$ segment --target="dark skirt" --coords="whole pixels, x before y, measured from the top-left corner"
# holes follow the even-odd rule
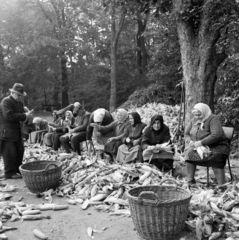
[[[171,171],[169,170],[173,169],[173,164],[174,160],[170,159],[163,159],[165,160],[159,159],[152,159],[150,162],[150,164],[152,164],[158,168],[158,169],[162,171],[162,170],[167,171]]]
[[[199,160],[195,161],[187,160],[188,163],[200,166],[210,167],[222,169],[225,167],[226,163],[226,162],[228,155],[220,153],[216,153],[211,155],[210,155],[207,160]]]
[[[118,149],[122,144],[123,144],[121,140],[115,140],[117,141],[112,141],[106,144],[104,150],[105,152],[111,155],[114,154],[112,155],[117,155]]]

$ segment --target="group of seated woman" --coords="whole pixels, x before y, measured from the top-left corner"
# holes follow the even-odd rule
[[[112,161],[123,163],[140,162],[147,161],[159,168],[169,170],[173,168],[174,153],[173,148],[165,150],[161,145],[168,143],[171,147],[171,137],[169,127],[164,124],[163,116],[159,115],[152,116],[149,126],[142,122],[139,113],[135,112],[128,113],[125,109],[118,109],[116,112],[116,119],[114,119],[110,112],[105,109],[100,108],[90,114],[86,112],[82,115],[77,116],[87,116],[87,122],[83,122],[88,127],[84,129],[84,137],[79,141],[86,141],[89,146],[90,143],[102,159],[107,155],[110,156]],[[195,177],[196,165],[212,167],[218,184],[221,185],[225,183],[225,172],[224,168],[230,151],[229,144],[222,127],[219,118],[211,112],[209,106],[203,103],[197,103],[192,110],[192,118],[185,131],[185,157],[189,184],[196,184]],[[53,112],[53,122],[48,124],[48,130],[38,129],[40,136],[44,136],[44,141],[46,145],[53,147],[54,150],[58,150],[61,145],[68,151],[70,147],[65,148],[63,140],[68,132],[72,132],[77,114],[73,103],[72,107],[58,113],[65,114],[63,119],[55,112]],[[80,154],[76,149],[72,145],[72,149]]]
[[[108,136],[108,140],[104,139],[104,152],[109,154],[117,161],[127,163],[139,161],[148,161],[161,169],[163,168],[168,170],[173,168],[173,151],[162,149],[162,143],[171,143],[171,138],[169,128],[164,123],[163,116],[159,115],[152,116],[149,126],[141,122],[141,118],[137,112],[132,112],[128,114],[126,110],[122,109],[117,109],[116,120],[104,127],[98,122],[89,124],[95,129],[97,138],[101,138],[112,132],[114,136]],[[212,167],[217,185],[223,185],[225,182],[225,166],[230,150],[229,142],[225,134],[218,116],[212,114],[210,107],[203,103],[197,103],[192,110],[192,118],[185,130],[185,150],[184,154],[186,162],[188,183],[191,185],[196,184],[195,177],[196,166]]]
[[[100,122],[90,123],[90,126],[94,128],[93,138],[96,137],[94,141],[103,143],[104,152],[112,157],[112,160],[123,163],[139,162],[148,161],[161,169],[163,168],[169,170],[173,168],[173,150],[166,151],[160,147],[162,143],[170,142],[170,132],[168,127],[163,122],[163,117],[160,115],[156,115],[152,117],[150,126],[148,126],[142,122],[139,113],[133,112],[128,113],[125,109],[118,109],[116,112],[116,120],[107,125],[103,126]]]

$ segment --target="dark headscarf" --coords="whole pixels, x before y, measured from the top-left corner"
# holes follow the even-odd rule
[[[139,112],[132,112],[128,114],[132,116],[134,120],[134,123],[133,127],[137,126],[136,125],[141,123],[141,118],[139,114],[137,113]]]
[[[153,129],[153,125],[157,119],[158,121],[159,119],[161,126],[161,128],[156,132],[159,132],[163,129],[164,125],[163,117],[160,115],[154,115],[151,119],[150,126],[151,130],[156,131]]]

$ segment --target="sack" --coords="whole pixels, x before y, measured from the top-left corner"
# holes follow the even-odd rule
[[[209,156],[213,154],[211,150],[208,146],[201,146],[196,149],[194,148],[190,148],[188,152],[188,155],[186,160],[195,161],[207,161],[209,160]]]
[[[188,155],[186,160],[195,161],[205,161],[203,160],[207,161],[207,159],[201,159],[201,158],[198,152],[196,151],[198,150],[190,149],[192,150],[188,152]]]

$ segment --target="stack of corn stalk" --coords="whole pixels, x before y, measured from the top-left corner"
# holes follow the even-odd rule
[[[234,184],[227,185],[226,191],[222,192],[217,189],[212,189],[208,190],[198,189],[194,192],[190,204],[190,217],[187,219],[186,224],[191,229],[195,230],[198,240],[205,239],[205,238],[210,240],[222,238],[228,240],[239,239],[239,196],[238,194],[239,184],[234,182]]]
[[[97,210],[110,212],[110,215],[116,214],[117,215],[130,215],[126,192],[134,187],[149,185],[158,185],[162,179],[171,177],[170,173],[165,174],[158,170],[153,165],[138,163],[125,165],[117,164],[109,164],[102,160],[97,160],[95,156],[91,159],[87,157],[80,159],[73,155],[68,156],[61,156],[61,160],[63,164],[63,174],[62,181],[55,193],[60,196],[64,196],[68,198],[68,204],[74,204],[81,203],[84,210],[93,204]]]

